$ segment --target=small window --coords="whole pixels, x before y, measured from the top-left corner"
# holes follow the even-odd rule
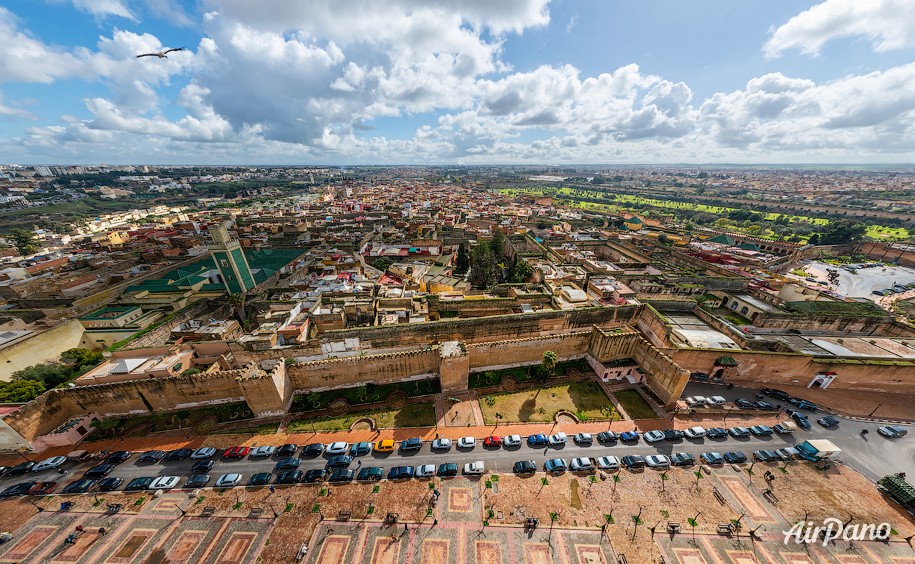
[[[223,259],[221,259],[220,262],[221,266],[224,267],[228,267],[229,265],[228,261]]]

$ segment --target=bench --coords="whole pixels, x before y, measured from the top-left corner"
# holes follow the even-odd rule
[[[717,526],[717,534],[730,537],[733,532],[733,528],[732,524],[728,524],[722,523]]]
[[[667,527],[667,532],[672,535],[679,533],[681,529],[681,526],[679,522],[668,522]]]
[[[212,517],[216,510],[217,509],[213,506],[206,506],[202,511],[200,516],[203,517]]]
[[[249,514],[249,518],[256,518],[260,517],[263,512],[263,509],[259,507],[255,507],[250,510]]]
[[[341,511],[338,515],[337,517],[337,521],[347,521],[349,520],[351,516],[351,512],[349,511]]]
[[[109,513],[115,513],[119,512],[122,508],[122,504],[118,503],[114,503],[116,504],[109,504],[107,507],[106,512]]]
[[[723,496],[717,488],[713,488],[712,492],[714,496],[721,505],[726,505],[726,502],[724,497]]]
[[[778,499],[770,489],[766,489],[762,491],[763,497],[767,500],[774,505],[778,503]]]

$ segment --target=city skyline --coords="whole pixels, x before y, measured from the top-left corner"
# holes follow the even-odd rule
[[[316,164],[753,164],[905,163],[915,148],[915,93],[911,87],[915,66],[915,8],[899,0],[859,5],[845,0],[731,3],[707,1],[683,6],[671,1],[636,6],[568,1],[522,0],[497,5],[395,2],[377,6],[364,2],[309,3],[261,2],[255,8],[237,0],[179,0],[0,2],[0,37],[8,47],[0,56],[0,155],[14,163],[203,164],[301,165]],[[183,46],[165,59],[135,55]]]

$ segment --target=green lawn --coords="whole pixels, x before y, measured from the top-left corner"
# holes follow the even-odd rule
[[[610,400],[598,385],[591,382],[577,382],[544,388],[539,388],[512,393],[495,394],[483,397],[479,401],[484,420],[488,424],[526,422],[551,422],[558,411],[564,410],[575,414],[580,420],[620,418]]]
[[[893,241],[907,239],[910,235],[909,231],[905,228],[899,227],[889,227],[877,225],[871,225],[867,227],[866,236],[872,239],[883,241]]]
[[[651,419],[658,418],[657,414],[640,394],[634,390],[622,390],[624,391],[614,392],[614,395],[622,407],[632,419]]]
[[[436,423],[434,405],[430,402],[410,404],[398,409],[375,410],[350,413],[341,416],[299,420],[291,422],[288,428],[289,432],[304,432],[313,430],[324,431],[344,430],[349,429],[356,420],[366,417],[374,419],[377,427],[382,428],[423,427],[433,427]]]

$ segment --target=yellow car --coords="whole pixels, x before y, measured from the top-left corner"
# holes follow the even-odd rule
[[[393,452],[395,447],[395,441],[392,439],[384,439],[376,443],[375,450],[377,452]]]

